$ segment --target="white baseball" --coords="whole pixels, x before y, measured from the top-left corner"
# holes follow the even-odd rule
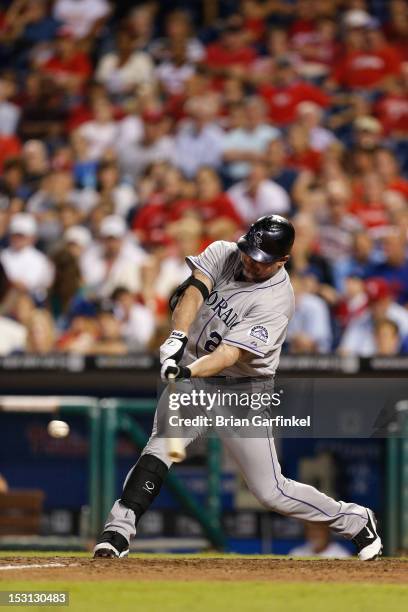
[[[63,438],[67,436],[70,432],[70,428],[68,424],[64,421],[58,420],[53,420],[48,423],[47,430],[49,435],[54,438]]]

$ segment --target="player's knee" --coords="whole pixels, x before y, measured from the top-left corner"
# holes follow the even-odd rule
[[[133,511],[135,515],[135,522],[137,523],[141,516],[146,511],[160,491],[164,479],[168,471],[168,467],[161,459],[149,454],[143,454],[140,458],[126,482],[120,501],[125,506]]]
[[[142,457],[148,455],[153,456],[161,460],[165,464],[168,469],[171,467],[172,463],[168,456],[165,439],[163,438],[159,438],[155,435],[150,438],[148,442],[144,448]]]
[[[269,487],[255,490],[252,490],[252,492],[261,505],[270,510],[279,510],[282,498],[282,491],[284,488],[286,479],[282,477],[278,483],[274,483],[274,485]]]
[[[267,493],[263,492],[255,495],[255,496],[261,505],[266,508],[270,510],[274,510],[276,508],[277,504],[277,500],[276,496],[272,493]]]

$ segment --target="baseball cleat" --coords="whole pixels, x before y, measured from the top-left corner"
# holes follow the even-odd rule
[[[117,532],[109,531],[105,531],[94,548],[94,559],[99,558],[121,558],[126,557],[129,553],[129,545],[125,537]]]
[[[377,531],[377,522],[374,514],[371,509],[366,509],[368,518],[366,526],[352,539],[357,548],[358,558],[362,561],[367,561],[374,560],[381,556],[383,548],[381,539]]]

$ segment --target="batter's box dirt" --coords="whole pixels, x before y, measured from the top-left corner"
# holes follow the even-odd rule
[[[101,559],[96,560],[74,557],[16,557],[0,558],[0,581],[16,579],[23,580],[74,580],[83,581],[124,580],[147,581],[161,580],[184,581],[268,581],[291,582],[340,582],[387,583],[408,584],[408,560],[392,559],[383,559],[371,562],[361,562],[357,560],[288,560],[265,558],[253,559],[221,558],[153,558]]]

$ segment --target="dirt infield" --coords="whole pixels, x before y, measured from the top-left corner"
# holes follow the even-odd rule
[[[16,557],[0,558],[0,580],[70,580],[83,581],[126,580],[145,581],[165,580],[178,581],[264,581],[289,582],[337,582],[348,583],[352,582],[402,584],[408,584],[408,560],[386,559],[365,563],[354,560],[288,560],[265,558],[254,559],[220,558],[131,558],[119,560],[96,560],[74,557]]]

